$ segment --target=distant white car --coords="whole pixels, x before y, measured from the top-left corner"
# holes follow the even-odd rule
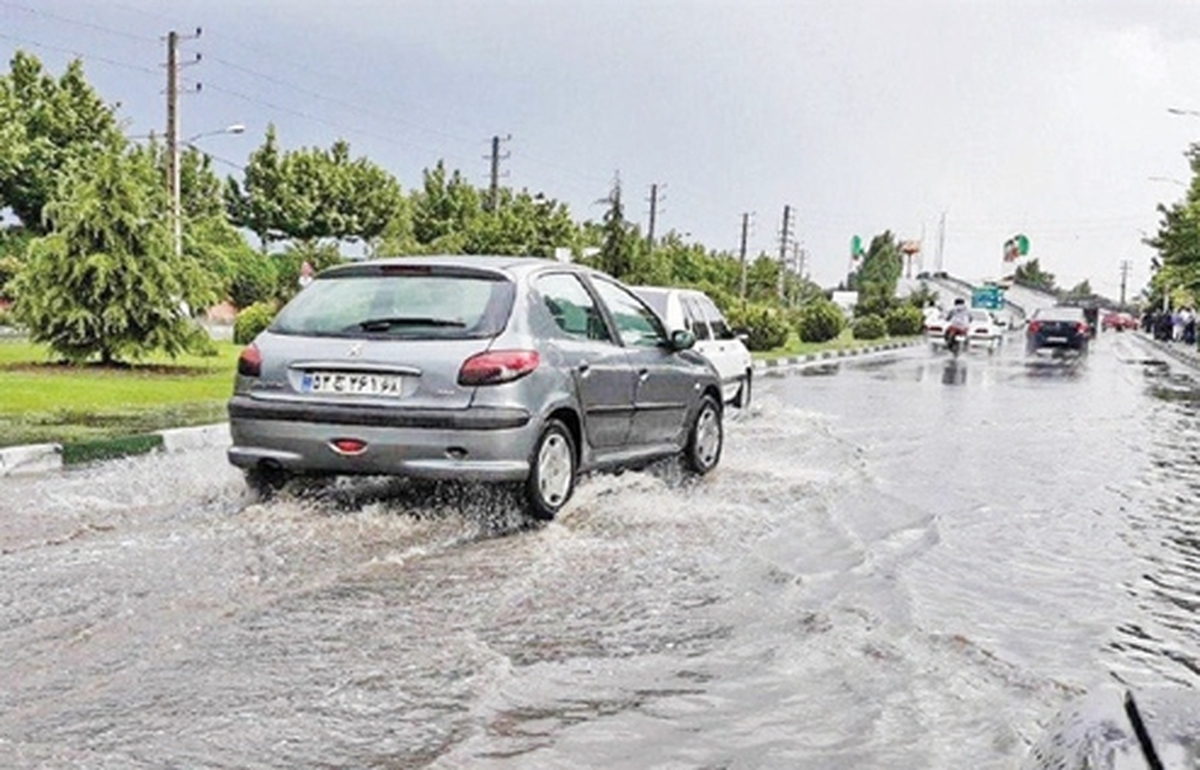
[[[995,352],[1001,346],[1006,328],[990,311],[977,309],[970,310],[971,318],[968,334],[968,349],[986,349],[990,352]],[[944,314],[928,315],[925,324],[926,339],[935,350],[945,346],[945,338],[946,322]]]
[[[667,287],[644,287],[629,287],[653,309],[663,321],[668,330],[685,329],[691,331],[695,338],[694,349],[711,361],[721,378],[724,402],[742,408],[749,407],[752,393],[752,361],[750,353],[743,341],[731,328],[719,309],[706,294],[698,290]]]
[[[991,352],[997,350],[1003,342],[1003,336],[1005,332],[1005,327],[990,311],[974,309],[971,312],[971,321],[969,329],[969,341],[970,347],[985,347]]]

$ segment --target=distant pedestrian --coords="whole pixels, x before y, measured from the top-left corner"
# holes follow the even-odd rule
[[[306,259],[301,265],[299,277],[299,284],[302,289],[307,287],[313,280],[314,274],[314,270],[311,264]]]
[[[1154,339],[1164,342],[1170,342],[1172,331],[1171,315],[1165,311],[1159,311],[1155,316]]]
[[[1182,341],[1189,346],[1196,344],[1196,315],[1191,307],[1186,307],[1182,310],[1183,324]]]

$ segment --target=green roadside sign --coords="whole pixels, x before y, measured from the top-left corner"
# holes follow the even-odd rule
[[[1003,308],[1003,288],[995,286],[973,288],[971,306],[977,308],[992,310],[997,310]]]

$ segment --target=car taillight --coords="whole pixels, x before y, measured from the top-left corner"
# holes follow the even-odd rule
[[[507,350],[505,351],[489,351],[470,357],[462,364],[458,376],[458,384],[465,386],[475,386],[507,383],[523,377],[536,369],[541,361],[537,351],[529,350]]]
[[[1087,323],[1079,322],[1076,327],[1079,334],[1083,334],[1085,335],[1089,333],[1089,326]]]
[[[1031,321],[1028,326],[1029,333],[1037,333],[1041,327],[1041,323],[1038,321]]]
[[[261,375],[262,359],[261,353],[255,344],[250,344],[244,348],[239,356],[237,364],[237,371],[239,375],[250,377],[258,377]]]

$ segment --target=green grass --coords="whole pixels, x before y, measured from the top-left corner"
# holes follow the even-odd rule
[[[161,355],[123,368],[103,368],[93,365],[68,365],[57,362],[47,348],[21,340],[0,340],[0,447],[39,443],[63,443],[66,462],[81,462],[100,457],[136,453],[157,445],[158,437],[146,435],[158,430],[223,422],[227,417],[225,404],[231,393],[239,346],[228,342],[216,342],[216,357],[183,356],[173,361]],[[753,354],[755,359],[764,360],[793,357],[881,344],[892,340],[854,340],[847,329],[839,338],[825,343],[802,343],[794,334],[783,348]]]
[[[216,342],[216,357],[182,356],[173,361],[161,355],[123,368],[103,368],[93,365],[68,365],[56,362],[47,348],[24,341],[0,340],[0,446],[54,442],[68,444],[134,436],[161,429],[219,422],[225,419],[225,403],[231,392],[239,346],[225,342]]]
[[[797,357],[829,351],[847,350],[864,347],[869,347],[892,342],[905,342],[910,341],[916,337],[887,337],[875,340],[858,340],[853,337],[848,327],[835,339],[821,343],[808,343],[800,341],[796,334],[791,334],[788,341],[783,347],[768,351],[755,352],[751,356],[756,360],[770,360],[785,358]]]

